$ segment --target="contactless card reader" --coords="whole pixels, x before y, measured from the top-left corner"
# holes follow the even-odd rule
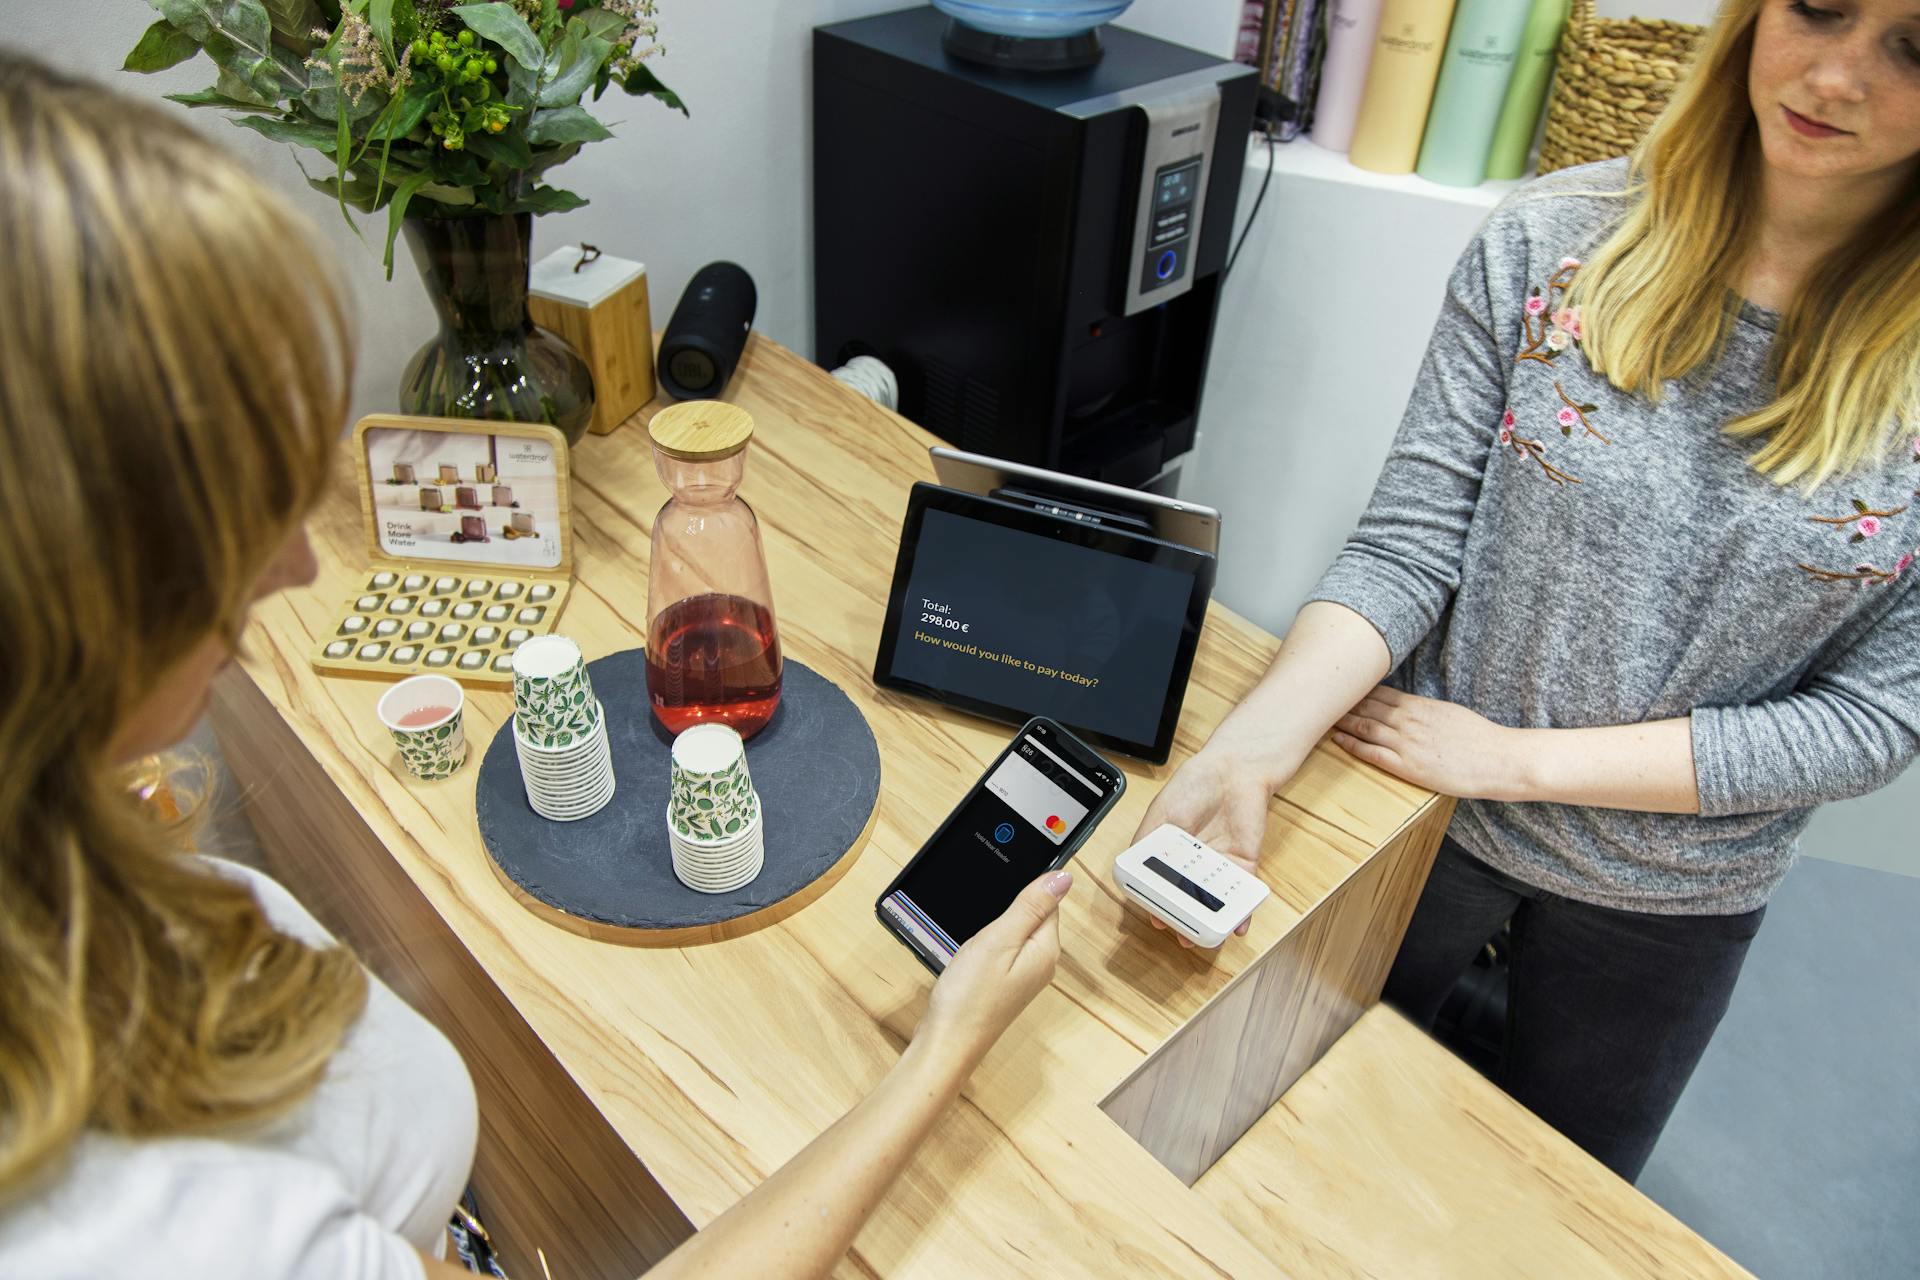
[[[1126,894],[1170,927],[1204,948],[1218,948],[1269,894],[1269,886],[1220,853],[1173,824],[1164,824],[1117,856],[1115,877]]]

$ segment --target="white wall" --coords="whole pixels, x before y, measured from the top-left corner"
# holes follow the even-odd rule
[[[810,30],[815,25],[903,7],[902,0],[665,0],[660,18],[668,53],[657,70],[690,104],[691,120],[654,103],[611,95],[596,106],[617,137],[588,147],[553,177],[593,201],[586,209],[536,220],[536,254],[582,239],[648,264],[655,325],[663,325],[691,273],[715,258],[732,258],[752,272],[760,292],[757,328],[805,354],[811,351],[810,109]],[[355,414],[392,408],[404,361],[433,331],[433,318],[404,246],[398,251],[394,283],[384,281],[378,258],[383,219],[357,238],[323,197],[306,189],[292,150],[231,126],[221,113],[203,110],[190,115],[213,136],[245,156],[266,179],[294,191],[336,249],[356,299],[362,334]],[[10,4],[3,39],[124,92],[148,95],[206,87],[214,76],[203,58],[151,77],[121,72],[120,61],[155,15],[141,0],[95,0],[87,4]],[[1243,0],[1137,0],[1122,25],[1222,56],[1231,56]],[[1635,10],[1697,19],[1713,0],[1601,0],[1600,12]],[[321,170],[309,153],[303,160],[311,172]]]
[[[752,273],[759,288],[758,328],[804,352],[811,346],[809,32],[814,25],[903,7],[894,0],[666,0],[661,6],[662,36],[668,51],[656,71],[688,101],[692,118],[613,92],[593,107],[617,136],[588,146],[552,178],[593,201],[583,210],[536,219],[536,255],[581,239],[648,265],[655,325],[663,325],[692,272],[718,257],[738,261]],[[394,282],[384,281],[379,252],[385,217],[369,223],[362,243],[323,196],[306,189],[292,150],[227,124],[224,114],[169,105],[247,158],[265,179],[292,191],[335,247],[357,301],[362,341],[354,412],[392,409],[404,361],[434,330],[432,315],[404,245],[397,251]],[[87,5],[9,4],[3,40],[128,93],[149,95],[204,88],[215,75],[204,57],[151,77],[121,72],[119,63],[155,15],[141,0],[95,0]],[[313,173],[323,169],[308,152],[302,160]]]

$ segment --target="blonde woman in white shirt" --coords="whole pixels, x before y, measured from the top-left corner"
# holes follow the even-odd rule
[[[192,855],[190,827],[162,822],[128,792],[126,763],[169,748],[194,725],[255,601],[315,573],[301,521],[320,495],[345,415],[353,341],[335,281],[301,221],[229,156],[168,115],[0,51],[0,396],[0,962],[0,1275],[49,1279],[125,1274],[205,1280],[415,1280],[464,1274],[441,1260],[447,1219],[467,1179],[477,1129],[472,1085],[455,1050],[330,939],[283,889],[260,876]],[[1071,877],[1055,872],[965,947],[938,983],[912,1043],[870,1097],[650,1274],[802,1277],[826,1274],[987,1049],[1052,975],[1058,955],[1057,907]]]

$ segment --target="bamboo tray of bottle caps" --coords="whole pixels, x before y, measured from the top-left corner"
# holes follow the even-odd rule
[[[315,642],[310,663],[322,674],[391,679],[427,672],[444,674],[473,687],[510,688],[512,651],[528,638],[553,632],[572,588],[568,449],[559,430],[546,425],[371,414],[354,427],[354,448],[368,560],[334,622]]]

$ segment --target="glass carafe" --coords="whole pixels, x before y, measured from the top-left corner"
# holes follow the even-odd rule
[[[783,666],[758,519],[738,494],[753,428],[751,417],[736,406],[714,401],[692,401],[664,408],[648,425],[657,473],[672,495],[656,516],[652,532],[648,602],[647,679],[652,711],[672,733],[708,720],[723,722],[749,737],[767,724],[780,702]]]

